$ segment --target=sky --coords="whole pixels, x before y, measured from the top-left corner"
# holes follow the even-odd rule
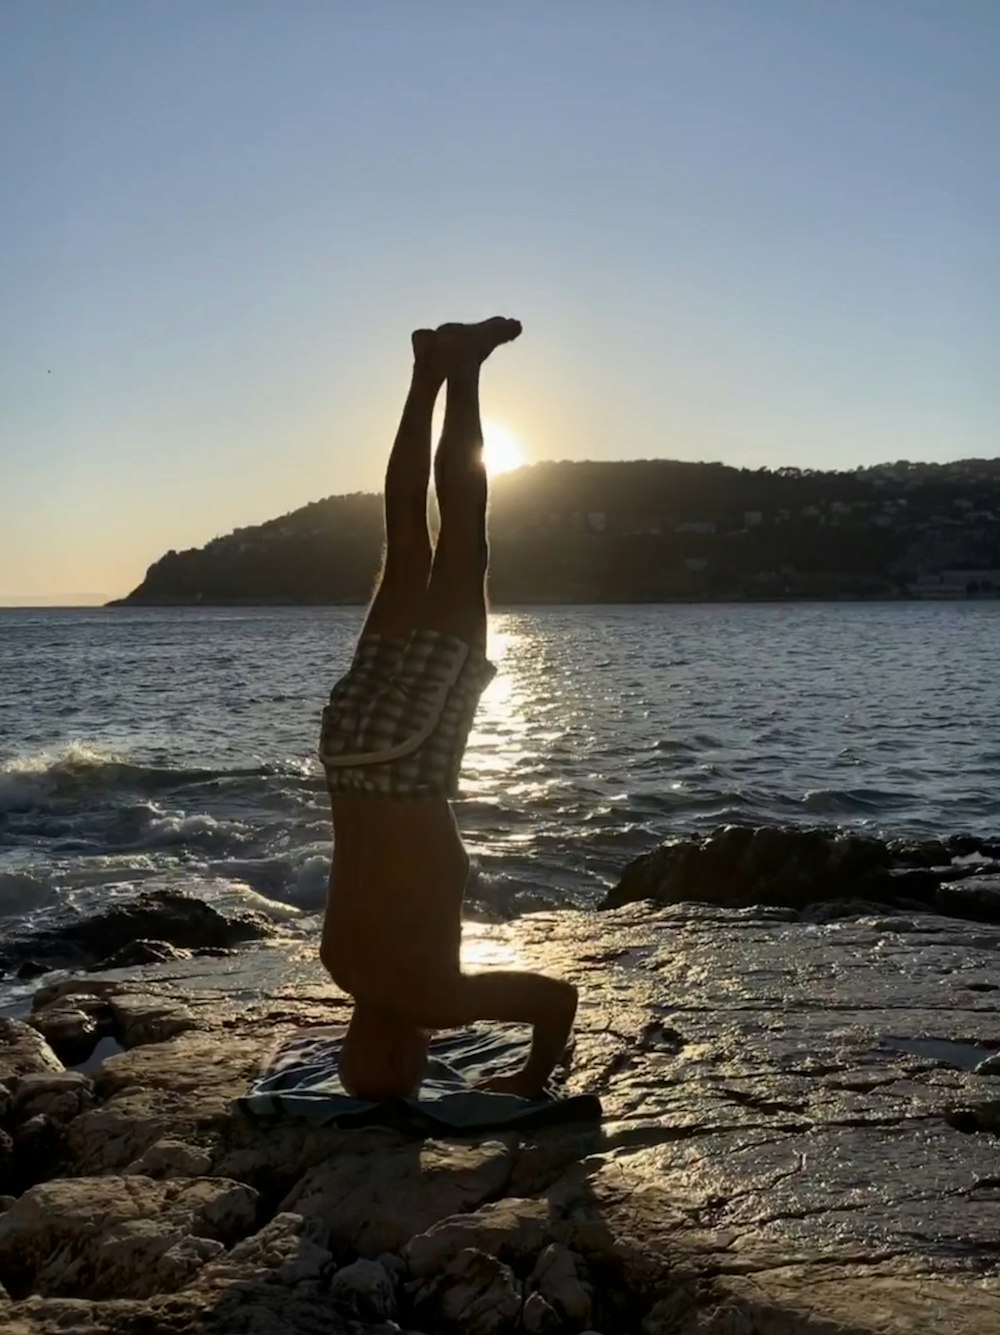
[[[897,458],[936,460],[995,455],[1000,404],[1000,2],[982,0],[371,0],[0,0],[0,602],[87,602],[127,593],[166,548],[186,548],[332,493],[378,489],[408,373],[411,328],[502,313],[524,321],[523,340],[497,354],[486,372],[484,412],[518,442],[525,460],[669,457],[755,466],[849,467]]]

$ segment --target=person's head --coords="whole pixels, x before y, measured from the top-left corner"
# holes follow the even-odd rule
[[[355,1097],[374,1101],[392,1097],[402,1097],[414,1092],[423,1078],[427,1066],[428,1033],[386,1007],[357,1003],[341,1047],[339,1062],[340,1076],[345,1089]]]

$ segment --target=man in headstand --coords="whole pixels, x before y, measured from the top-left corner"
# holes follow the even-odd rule
[[[324,713],[320,756],[326,771],[334,824],[334,856],[320,954],[335,983],[354,997],[354,1011],[341,1048],[340,1075],[348,1091],[370,1100],[413,1092],[424,1074],[430,1032],[485,1019],[532,1025],[532,1045],[522,1069],[484,1083],[487,1088],[532,1097],[540,1094],[566,1049],[578,1001],[575,986],[540,974],[514,971],[463,973],[460,963],[461,907],[470,865],[448,800],[456,794],[459,768],[479,696],[496,671],[486,659],[487,488],[479,404],[480,366],[498,345],[517,339],[522,327],[514,320],[496,318],[472,325],[451,324],[413,333],[413,377],[384,479],[385,553],[381,577],[347,675],[335,685]],[[433,553],[427,520],[433,410],[443,383],[448,382],[443,430],[433,464],[441,530]]]

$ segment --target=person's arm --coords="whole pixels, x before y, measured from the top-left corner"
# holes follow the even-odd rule
[[[532,1026],[532,1041],[528,1057],[521,1071],[486,1082],[487,1087],[528,1097],[538,1097],[565,1052],[576,1012],[578,995],[575,985],[537,973],[498,970],[475,974],[459,974],[447,992],[435,1000],[423,1022],[433,1028],[451,1028],[481,1020],[523,1023]]]

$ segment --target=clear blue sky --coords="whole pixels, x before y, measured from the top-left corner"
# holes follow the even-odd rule
[[[893,458],[941,459],[998,454],[1000,295],[1000,2],[988,0],[372,0],[0,0],[0,132],[4,203],[0,215],[0,598],[67,599],[124,593],[166,547],[187,547],[333,492],[378,488],[407,370],[410,327],[505,312],[525,321],[525,337],[489,368],[487,412],[521,440],[527,459],[673,456],[753,465],[847,466]]]

